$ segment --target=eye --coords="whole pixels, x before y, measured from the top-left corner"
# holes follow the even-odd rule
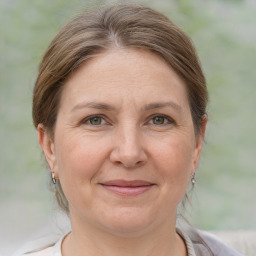
[[[152,120],[153,124],[160,125],[165,123],[166,119],[165,117],[161,116],[155,116],[155,118],[154,116]]]
[[[171,124],[175,122],[171,119],[171,118],[164,115],[156,115],[154,116],[153,116],[149,122],[149,124],[158,125],[162,125]]]
[[[101,125],[102,123],[102,117],[95,116],[97,117],[93,117],[89,119],[89,123],[92,125]]]
[[[91,116],[87,118],[82,121],[83,125],[84,124],[95,126],[98,126],[106,124],[106,123],[105,119],[101,116]]]

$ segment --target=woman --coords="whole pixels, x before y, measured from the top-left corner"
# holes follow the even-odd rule
[[[33,103],[33,120],[38,132],[39,142],[47,160],[60,207],[70,215],[72,230],[53,245],[42,246],[29,251],[28,255],[76,256],[85,255],[153,255],[162,256],[173,255],[177,256],[194,255],[241,255],[206,234],[192,229],[178,229],[176,223],[177,209],[185,194],[190,181],[193,187],[195,180],[195,174],[202,148],[207,120],[206,107],[208,98],[205,79],[194,48],[188,37],[176,26],[164,16],[146,7],[122,4],[82,14],[65,26],[53,40],[43,58],[34,90]]]

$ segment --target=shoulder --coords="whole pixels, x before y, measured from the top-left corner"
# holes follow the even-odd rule
[[[47,236],[27,243],[20,249],[15,253],[14,252],[13,256],[61,256],[61,251],[60,249],[62,240],[64,236],[57,236],[59,237],[53,236]]]
[[[188,232],[188,236],[189,236],[193,244],[194,248],[197,253],[196,255],[203,255],[216,256],[214,255],[223,256],[243,256],[243,255],[220,241],[217,237],[207,232],[195,229],[190,229]],[[207,252],[208,254],[205,253]]]
[[[30,252],[22,254],[16,254],[13,256],[52,256],[53,254],[53,248],[52,246],[38,251]]]

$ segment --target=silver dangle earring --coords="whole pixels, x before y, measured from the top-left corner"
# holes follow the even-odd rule
[[[54,172],[52,172],[51,175],[51,177],[53,184],[56,184],[56,181]]]
[[[193,186],[196,184],[196,177],[195,179],[196,174],[196,170],[194,170],[194,171],[191,175],[191,182]]]

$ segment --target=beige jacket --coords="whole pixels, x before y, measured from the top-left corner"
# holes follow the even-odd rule
[[[177,229],[177,232],[182,236],[186,243],[188,254],[188,256],[242,256],[244,255],[234,250],[221,242],[215,237],[213,235],[206,232],[197,230],[195,229],[191,229],[184,231]],[[60,238],[55,236],[48,236],[29,243],[16,253],[12,256],[61,256],[61,243],[64,236]]]
[[[221,242],[215,237],[213,235],[206,232],[193,229],[191,229],[188,233],[188,235],[192,242],[196,256],[244,256],[244,255],[238,252]]]

